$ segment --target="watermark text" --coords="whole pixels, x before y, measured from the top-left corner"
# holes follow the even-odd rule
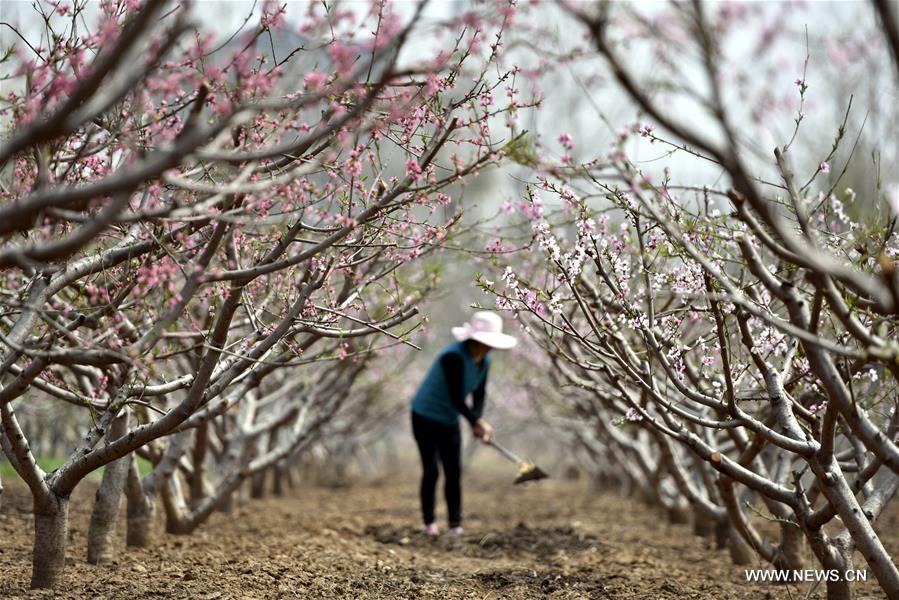
[[[841,581],[852,582],[862,582],[867,581],[867,570],[849,570],[843,571],[836,569],[796,569],[790,570],[778,569],[747,569],[745,571],[746,581],[753,582],[785,583],[790,582],[796,583],[807,582],[837,582]]]

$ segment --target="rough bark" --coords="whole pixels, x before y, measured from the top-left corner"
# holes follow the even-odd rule
[[[829,539],[825,532],[819,526],[814,528],[806,528],[805,534],[811,548],[823,569],[828,570],[836,570],[842,574],[852,568],[852,562],[851,557],[853,550],[851,542],[847,535],[841,535],[833,539]],[[826,581],[827,600],[852,600],[852,583],[841,579],[840,581]]]
[[[181,483],[178,475],[174,474],[163,482],[161,494],[166,515],[166,532],[175,535],[187,535],[192,533],[216,510],[220,510],[222,505],[238,495],[249,472],[238,472],[225,481],[220,483],[216,490],[195,507],[189,507],[185,501]]]
[[[823,482],[822,491],[842,520],[858,550],[866,560],[870,569],[888,598],[899,598],[899,571],[855,497],[836,461],[830,456],[827,460],[812,460],[808,462],[817,477]]]
[[[133,547],[148,547],[152,541],[152,528],[155,511],[155,490],[147,491],[142,484],[140,475],[137,465],[137,457],[132,454],[129,464],[126,489],[127,497],[127,522],[126,545]]]
[[[709,519],[702,511],[694,510],[693,521],[693,534],[699,537],[708,537],[712,536],[715,530],[715,523]]]
[[[839,537],[831,542],[833,550],[830,557],[822,561],[823,568],[830,570],[834,569],[838,570],[842,575],[853,568],[851,556],[852,550],[847,540]],[[841,576],[835,580],[829,580],[826,587],[828,600],[852,600],[852,586],[851,582],[847,581]]]
[[[265,487],[268,469],[265,469],[255,474],[251,477],[250,493],[250,497],[254,499],[259,499],[264,497],[265,493]]]
[[[87,561],[93,565],[111,561],[113,557],[113,540],[115,533],[121,498],[125,488],[131,461],[129,455],[116,460],[106,466],[100,486],[96,493],[96,497],[92,512],[88,533],[88,544]],[[114,421],[109,434],[110,439],[116,439],[128,431],[128,414],[126,410]]]
[[[691,514],[686,504],[678,499],[677,501],[672,502],[670,506],[666,507],[666,513],[669,520],[672,524],[689,524],[691,520]]]
[[[777,548],[776,554],[772,563],[775,569],[792,571],[797,570],[802,570],[804,567],[802,556],[802,549],[804,538],[804,534],[798,526],[792,523],[782,523],[780,524],[781,532],[781,541]]]
[[[204,423],[196,429],[193,450],[191,459],[193,468],[192,474],[190,478],[190,492],[191,504],[194,505],[202,501],[208,493],[206,482],[204,475],[206,457],[208,445],[208,423]]]
[[[32,589],[55,588],[64,571],[68,526],[69,498],[51,492],[44,498],[34,500],[34,531],[33,564],[31,584]]]
[[[220,512],[228,514],[232,512],[236,506],[234,495],[230,495],[220,503],[217,509]]]
[[[727,526],[727,545],[730,557],[734,565],[747,565],[751,564],[755,561],[756,555],[737,530],[729,524]]]
[[[284,479],[288,489],[295,489],[297,485],[296,478],[293,465],[286,464],[283,471]]]
[[[286,467],[282,461],[276,464],[273,471],[273,494],[276,496],[283,496],[285,493],[285,477]],[[0,487],[0,493],[2,493],[2,487]]]
[[[269,472],[274,468],[263,468],[252,475],[251,479],[250,494],[251,498],[256,499],[264,497],[266,484]],[[276,449],[278,440],[278,434],[280,427],[275,427],[265,436],[261,436],[256,442],[257,456],[267,452],[271,452]]]
[[[731,478],[722,477],[717,481],[722,501],[727,510],[731,526],[730,540],[731,557],[736,564],[748,564],[752,562],[756,554],[766,561],[773,562],[776,552],[772,544],[762,537],[750,523],[743,512],[737,499],[734,487],[735,483]],[[736,562],[743,559],[741,545],[745,545],[751,550],[752,554],[745,562]],[[737,536],[743,544],[737,541]]]
[[[166,533],[177,535],[184,535],[192,533],[197,525],[192,518],[192,511],[185,503],[178,473],[174,473],[162,483],[161,495],[166,517]]]

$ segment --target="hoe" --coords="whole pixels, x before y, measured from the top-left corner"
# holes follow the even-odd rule
[[[548,474],[531,462],[518,456],[502,446],[495,441],[492,440],[488,443],[507,459],[515,463],[518,468],[518,472],[513,484],[519,484],[528,481],[533,481],[548,478]]]

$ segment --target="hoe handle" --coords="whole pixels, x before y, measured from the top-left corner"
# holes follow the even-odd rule
[[[516,463],[520,462],[520,458],[512,452],[500,445],[496,441],[492,440],[488,443],[506,458],[511,461]]]

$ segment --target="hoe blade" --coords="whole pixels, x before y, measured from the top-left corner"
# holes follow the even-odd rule
[[[534,481],[550,477],[546,473],[534,464],[526,460],[521,460],[518,464],[518,473],[514,481],[514,484],[519,484],[528,481]]]

